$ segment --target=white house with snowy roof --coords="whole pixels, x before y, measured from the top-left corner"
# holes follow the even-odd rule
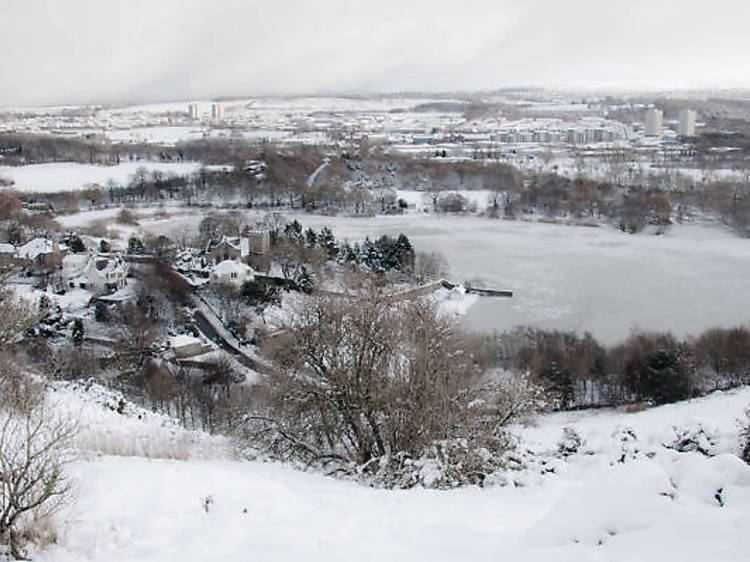
[[[251,281],[255,278],[252,268],[243,262],[234,260],[224,260],[217,264],[214,268],[211,274],[211,282],[218,284],[229,284],[238,286],[247,281]]]
[[[68,259],[72,256],[67,256],[64,265],[68,265],[64,271],[67,285],[71,288],[82,288],[98,295],[102,295],[114,292],[127,285],[128,265],[122,258],[118,256],[101,254],[87,258],[83,267],[81,258]]]

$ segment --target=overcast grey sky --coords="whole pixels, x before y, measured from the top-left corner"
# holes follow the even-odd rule
[[[265,0],[0,0],[0,106],[101,101],[161,100],[228,95],[362,91],[487,89],[521,85],[607,85],[656,88],[750,86],[750,34],[746,30],[750,16],[750,2],[735,0],[533,0],[519,1],[497,0]]]

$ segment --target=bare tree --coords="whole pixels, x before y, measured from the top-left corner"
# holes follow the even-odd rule
[[[266,409],[250,417],[249,433],[274,455],[324,465],[331,463],[347,471],[402,474],[405,458],[444,453],[432,451],[442,440],[460,441],[464,460],[470,457],[483,464],[473,447],[492,451],[496,460],[509,445],[502,427],[519,411],[504,404],[503,385],[485,386],[481,377],[485,364],[471,352],[463,334],[451,319],[439,316],[433,304],[422,300],[395,302],[391,293],[367,279],[347,297],[313,296],[296,314],[285,334],[271,340],[265,352],[282,369],[266,389],[270,396]],[[481,470],[455,477],[457,481],[482,481]],[[389,476],[388,485],[409,485],[409,480]],[[453,465],[459,473],[462,460]],[[475,407],[481,402],[486,408]]]
[[[43,397],[43,387],[25,375],[5,369],[0,378],[0,544],[8,545],[12,556],[17,559],[23,558],[24,530],[35,520],[50,515],[62,506],[69,497],[70,485],[63,471],[64,463],[70,459],[70,448],[75,432],[75,425],[55,415],[46,404]]]
[[[424,283],[440,279],[448,274],[448,265],[443,255],[436,252],[417,252],[414,261],[414,280],[418,283]]]

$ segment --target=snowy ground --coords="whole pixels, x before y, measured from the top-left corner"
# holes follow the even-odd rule
[[[120,185],[126,185],[139,168],[144,168],[150,171],[159,171],[166,174],[187,175],[196,171],[200,168],[201,164],[193,162],[179,163],[166,163],[139,161],[137,162],[125,162],[112,166],[100,166],[67,162],[59,163],[38,164],[22,166],[0,166],[0,176],[14,181],[12,189],[23,192],[41,192],[46,193],[81,190],[88,184],[98,184],[103,187],[110,179]]]
[[[533,427],[521,428],[521,450],[532,449],[547,460],[509,477],[519,485],[472,488],[444,492],[419,489],[404,491],[377,490],[269,463],[230,460],[217,446],[215,458],[206,458],[204,446],[185,460],[133,454],[90,456],[69,467],[76,481],[77,498],[64,515],[59,543],[34,557],[39,561],[108,560],[200,561],[211,560],[473,560],[512,559],[538,561],[660,561],[668,557],[683,561],[744,561],[750,545],[750,469],[731,453],[737,446],[735,420],[750,401],[750,389],[743,389],[630,415],[617,411],[581,412],[545,416]],[[106,406],[106,393],[95,389],[83,394],[64,388],[59,399],[73,410],[85,411],[88,432],[139,432],[166,443],[176,429],[156,415],[140,420],[137,409],[120,414]],[[701,422],[713,441],[710,457],[695,452],[679,453],[662,446],[673,439],[673,426],[694,428]],[[564,427],[574,427],[585,440],[580,452],[565,459],[553,454]],[[626,442],[618,438],[626,427],[637,437]],[[212,440],[204,435],[195,439],[204,444]],[[625,449],[626,462],[617,462]]]

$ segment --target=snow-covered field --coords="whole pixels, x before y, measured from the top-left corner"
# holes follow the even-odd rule
[[[82,189],[88,184],[96,183],[103,187],[110,180],[125,186],[140,167],[144,168],[150,171],[158,171],[168,174],[185,175],[195,172],[200,168],[201,164],[193,162],[178,163],[137,161],[138,162],[125,162],[111,166],[102,166],[72,163],[72,162],[40,164],[21,166],[0,166],[0,176],[10,179],[14,181],[13,189],[24,192],[41,192],[45,193],[67,191],[73,191]]]
[[[750,401],[750,388],[632,414],[612,410],[546,415],[533,426],[516,428],[521,438],[520,451],[534,451],[527,469],[508,473],[508,485],[447,491],[416,489],[404,491],[377,490],[272,463],[231,460],[216,446],[214,459],[206,456],[206,447],[190,448],[187,461],[152,454],[150,459],[130,450],[114,455],[87,456],[69,467],[76,482],[77,498],[61,517],[59,543],[35,555],[36,561],[57,562],[78,560],[159,561],[415,560],[646,561],[743,561],[750,547],[750,468],[732,454],[738,444],[735,422]],[[128,406],[121,415],[115,411],[117,401],[95,387],[84,393],[67,388],[58,391],[58,399],[70,411],[83,411],[90,443],[92,432],[149,435],[154,441],[168,443],[176,430],[166,421]],[[700,423],[709,439],[709,457],[697,452],[677,452],[664,446],[674,441],[674,426],[694,430]],[[566,426],[574,428],[584,440],[579,452],[564,458],[554,452]],[[197,433],[193,443],[212,443],[210,438]]]

